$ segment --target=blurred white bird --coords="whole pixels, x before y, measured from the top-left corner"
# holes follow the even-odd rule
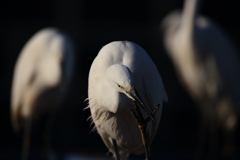
[[[234,109],[239,110],[240,100],[240,60],[237,50],[229,39],[217,25],[208,19],[198,15],[199,6],[200,0],[185,0],[183,11],[176,11],[166,16],[161,24],[164,34],[164,41],[167,52],[169,56],[172,60],[180,80],[192,97],[199,105],[199,109],[202,115],[199,127],[198,145],[202,148],[198,152],[203,152],[206,133],[206,127],[208,127],[209,133],[210,152],[216,152],[217,143],[217,128],[220,127],[224,130],[226,137],[225,141],[229,144],[225,146],[231,146],[233,143],[232,139],[237,122],[237,118]],[[229,152],[233,151],[232,147],[226,147],[225,151]]]
[[[104,46],[97,55],[92,64],[89,75],[88,97],[89,101],[89,107],[91,111],[91,118],[97,130],[105,144],[116,159],[126,160],[130,153],[135,154],[141,154],[148,151],[148,145],[145,149],[141,138],[141,132],[143,134],[144,130],[139,130],[138,125],[141,127],[145,127],[151,116],[155,120],[155,124],[152,120],[146,127],[147,137],[147,142],[151,143],[155,135],[161,118],[162,106],[163,100],[167,101],[167,96],[161,78],[155,65],[149,56],[141,47],[134,43],[126,41],[115,41]],[[160,108],[154,116],[153,112],[150,115],[149,111],[157,110],[153,108],[160,104]],[[135,118],[131,113],[131,109],[138,120],[138,124]],[[137,110],[138,115],[134,112]],[[137,105],[135,109],[134,104]],[[141,115],[147,119],[141,117]]]
[[[13,77],[11,107],[11,117],[14,130],[17,131],[21,128],[23,128],[25,132],[23,146],[23,151],[22,158],[27,159],[30,142],[30,136],[31,126],[39,120],[44,115],[49,115],[51,119],[52,117],[62,101],[72,76],[73,68],[74,52],[72,43],[68,37],[58,30],[53,28],[46,28],[36,33],[27,43],[22,50],[16,63]],[[49,121],[47,132],[52,127],[51,121]]]

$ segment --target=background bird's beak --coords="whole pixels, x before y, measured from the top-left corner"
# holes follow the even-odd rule
[[[155,121],[153,117],[148,110],[146,106],[145,106],[138,93],[135,89],[129,89],[131,90],[127,92],[131,99],[137,102],[144,110],[152,120],[154,123]]]

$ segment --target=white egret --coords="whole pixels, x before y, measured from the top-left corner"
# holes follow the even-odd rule
[[[92,63],[89,75],[88,97],[92,120],[97,130],[105,144],[116,159],[126,160],[130,153],[135,154],[141,154],[148,151],[148,146],[144,144],[141,140],[141,132],[144,136],[144,129],[140,131],[138,127],[145,127],[147,134],[147,142],[151,143],[155,135],[161,118],[162,106],[163,100],[167,101],[167,95],[163,84],[161,78],[155,65],[146,52],[138,45],[134,43],[126,41],[115,41],[104,46],[100,51]],[[151,121],[146,127],[146,123],[150,120],[151,116],[156,122]],[[154,114],[157,109],[153,109],[160,104],[160,109]],[[137,110],[138,115],[134,112],[134,117],[131,113],[131,109],[133,111]],[[154,111],[150,114],[148,111]],[[140,104],[141,108],[137,108]],[[137,122],[135,118],[136,115]]]
[[[210,146],[211,152],[215,152],[217,138],[216,134],[218,126],[222,128],[227,136],[226,142],[230,144],[231,142],[227,140],[232,138],[237,122],[237,118],[234,109],[238,109],[240,102],[240,60],[236,49],[224,32],[216,24],[205,17],[199,15],[198,13],[200,0],[185,0],[183,11],[176,11],[166,16],[162,22],[161,26],[164,32],[164,41],[166,50],[174,65],[178,74],[179,78],[183,85],[188,91],[194,100],[198,103],[199,109],[202,115],[200,124],[198,140],[202,150],[204,149],[203,145],[204,139],[199,139],[206,136],[206,133],[203,133],[207,126],[209,130],[209,140],[212,145]]]
[[[44,115],[48,115],[51,117],[58,108],[63,99],[71,78],[72,77],[74,52],[72,43],[68,37],[59,30],[52,28],[47,28],[38,32],[26,43],[19,56],[15,66],[12,88],[11,111],[11,116],[13,128],[16,131],[23,127],[25,133],[24,134],[23,151],[22,158],[25,159],[27,158],[30,142],[30,136],[31,126],[39,120]],[[50,129],[51,122],[47,128]]]

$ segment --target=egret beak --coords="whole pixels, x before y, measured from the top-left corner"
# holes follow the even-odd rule
[[[154,123],[155,121],[153,117],[150,113],[147,108],[142,101],[138,93],[135,89],[129,89],[131,90],[127,91],[127,93],[132,100],[138,102],[136,103],[140,103],[139,104],[144,110],[152,120]]]

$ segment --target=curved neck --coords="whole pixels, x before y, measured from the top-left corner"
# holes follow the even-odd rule
[[[194,25],[194,21],[197,16],[199,7],[199,4],[200,0],[185,0],[184,3],[182,18],[182,25],[184,29],[187,29],[185,30],[189,33],[192,33],[194,28],[193,29]]]

